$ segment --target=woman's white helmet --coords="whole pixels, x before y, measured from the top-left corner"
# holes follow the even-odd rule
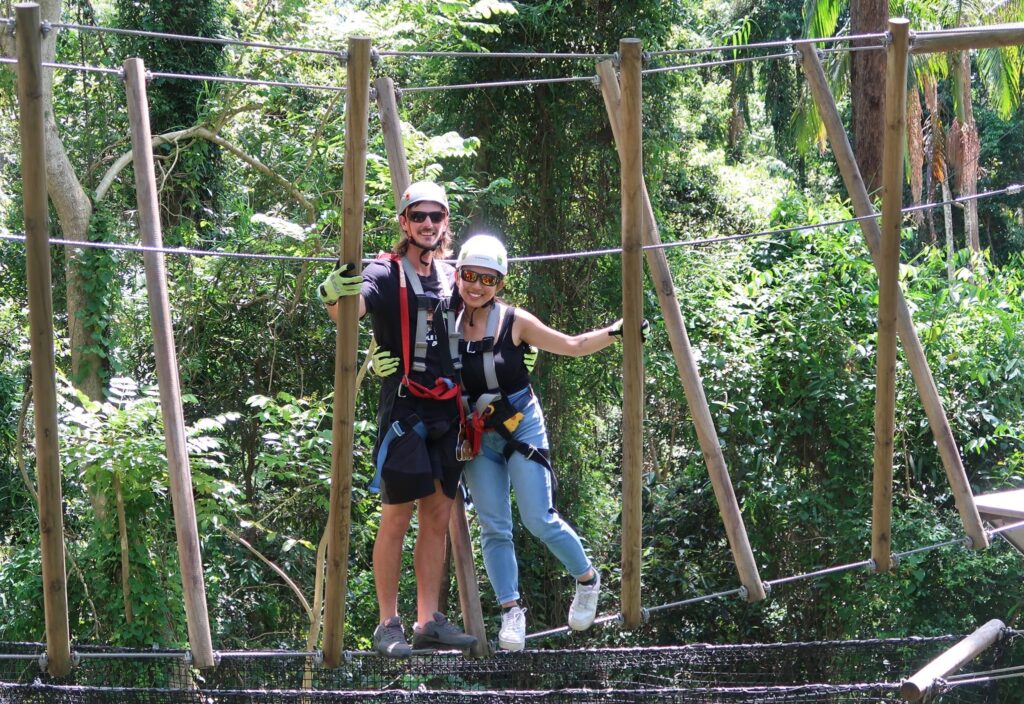
[[[486,234],[479,234],[471,237],[463,244],[459,252],[456,265],[457,269],[467,265],[493,269],[503,276],[507,275],[508,257],[504,244],[496,237]]]

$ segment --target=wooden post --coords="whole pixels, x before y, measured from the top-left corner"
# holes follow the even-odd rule
[[[198,668],[210,668],[215,665],[208,616],[199,537],[197,528],[175,346],[163,253],[147,251],[144,255],[147,287],[168,466],[168,471],[182,581],[187,627],[193,662]],[[143,246],[157,248],[163,247],[152,149],[152,140],[143,60],[131,57],[124,62],[127,103],[130,126],[139,222]]]
[[[457,496],[449,521],[449,529],[465,632],[476,637],[478,642],[470,649],[470,655],[477,657],[487,657],[489,650],[476,576],[472,544],[464,504]],[[410,180],[392,78],[380,77],[374,83],[390,171],[396,208]]]
[[[956,443],[952,435],[939,394],[905,300],[901,291],[897,290],[897,330],[924,409],[928,418],[965,531],[970,538],[974,549],[988,547],[989,541],[979,516]],[[799,44],[795,46],[801,55],[803,68],[833,149],[839,169],[851,198],[855,215],[864,218],[859,222],[877,271],[882,237],[878,223],[873,216],[874,210],[860,174],[844,127],[833,97],[829,90],[821,64],[813,47],[808,44]]]
[[[391,178],[394,201],[396,209],[401,200],[401,196],[410,182],[407,160],[403,140],[393,79],[386,77],[380,77],[374,83],[379,114]]]
[[[945,677],[957,670],[993,644],[1000,636],[1005,627],[1003,622],[997,619],[992,619],[938,657],[902,683],[900,693],[903,698],[911,702],[918,701],[925,697],[934,685],[937,679]]]
[[[707,402],[699,369],[691,347],[664,249],[645,249],[648,267],[654,280],[665,324],[698,438],[713,487],[739,577],[747,592],[747,599],[753,602],[765,598],[765,592],[746,532],[743,520]],[[600,62],[596,67],[609,120],[616,143],[620,143],[620,88],[611,60]],[[644,224],[643,231],[644,245],[657,245],[661,243],[660,236],[645,182],[643,186]]]
[[[973,49],[998,48],[1024,44],[1024,22],[978,27],[959,28],[918,33],[914,35],[911,53],[916,54],[939,53],[962,51]]]
[[[623,407],[622,435],[623,449],[622,472],[622,583],[621,606],[624,623],[627,628],[635,628],[642,623],[641,604],[642,492],[644,375],[641,325],[643,318],[643,264],[641,247],[643,226],[642,91],[642,64],[640,39],[620,39],[622,83],[620,116],[621,140],[622,283],[623,313]]]
[[[332,468],[328,533],[327,579],[324,624],[324,665],[332,669],[342,664],[351,508],[355,407],[358,341],[358,296],[344,296],[339,298],[336,343],[335,386],[333,403]],[[343,234],[339,249],[340,261],[353,264],[361,272],[369,100],[370,38],[353,36],[348,43],[345,159],[343,171]]]
[[[17,4],[16,11],[17,72],[24,214],[26,238],[26,271],[28,295],[32,384],[35,413],[35,439],[45,626],[48,672],[55,677],[63,677],[71,671],[71,660],[62,511],[63,507],[58,434],[51,277],[43,102],[42,98],[41,13],[38,4]]]
[[[881,237],[878,260],[879,292],[875,421],[872,533],[872,557],[877,572],[888,572],[891,567],[891,541],[893,474],[893,443],[895,424],[895,387],[897,348],[896,331],[896,304],[899,287],[900,237],[902,222],[902,204],[906,116],[909,21],[904,18],[894,18],[889,21],[889,29],[892,39],[888,49],[886,69],[885,128],[883,147],[882,179],[883,191]]]

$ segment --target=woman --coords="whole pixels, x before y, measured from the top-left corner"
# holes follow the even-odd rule
[[[594,353],[611,345],[621,333],[621,322],[573,337],[550,328],[526,310],[509,306],[497,299],[507,273],[507,255],[504,245],[492,235],[475,235],[462,246],[457,261],[457,283],[463,306],[456,326],[463,336],[462,380],[472,414],[463,455],[472,457],[463,474],[480,522],[485,567],[502,609],[502,623],[498,639],[500,649],[521,650],[525,645],[525,610],[519,606],[518,569],[513,541],[510,488],[515,490],[520,515],[526,528],[546,545],[577,581],[575,596],[569,609],[568,624],[574,630],[587,630],[595,618],[601,578],[585,553],[579,537],[552,506],[555,481],[548,456],[549,445],[542,410],[530,384],[530,376],[523,359],[530,345],[555,354],[578,356]]]

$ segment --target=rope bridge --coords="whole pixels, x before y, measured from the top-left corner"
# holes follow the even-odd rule
[[[900,679],[957,642],[958,636],[949,636],[737,645],[705,645],[504,652],[487,659],[467,659],[459,652],[443,652],[396,660],[365,652],[346,652],[341,668],[323,668],[318,653],[279,651],[217,653],[217,667],[200,671],[192,667],[187,650],[151,650],[82,646],[75,650],[75,666],[66,678],[52,678],[45,673],[43,643],[0,643],[0,702],[62,704],[157,704],[165,702],[207,704],[350,701],[400,702],[744,702],[899,702]],[[991,674],[1021,658],[1023,638],[1009,637],[973,663],[961,682],[945,682],[937,702],[1008,702],[1020,694],[1020,681]]]

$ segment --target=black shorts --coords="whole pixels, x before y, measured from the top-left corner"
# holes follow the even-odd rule
[[[458,408],[455,401],[437,402],[406,396],[396,398],[390,416],[390,421],[378,430],[386,434],[392,422],[403,421],[410,427],[420,420],[426,428],[426,438],[411,430],[391,441],[382,469],[381,486],[382,503],[401,504],[429,496],[435,492],[434,480],[440,480],[443,494],[451,499],[455,499],[464,464],[456,456],[459,433]]]

